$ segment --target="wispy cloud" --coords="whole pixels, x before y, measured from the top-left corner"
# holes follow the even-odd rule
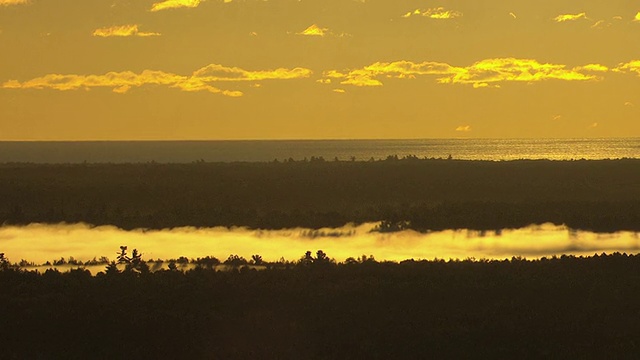
[[[611,26],[611,23],[609,23],[604,20],[598,20],[600,21],[596,21],[590,28],[599,29]]]
[[[405,13],[402,17],[407,18],[414,16],[420,16],[429,18],[434,19],[452,19],[464,16],[461,12],[452,10],[447,10],[443,7],[438,7],[436,8],[431,8],[423,10],[417,9],[413,11]]]
[[[298,35],[305,36],[326,37],[324,36],[340,37],[347,37],[351,35],[345,33],[336,33],[326,28],[321,27],[316,24],[313,24],[302,31],[295,34]]]
[[[0,0],[0,6],[18,5],[22,4],[26,4],[30,1],[28,0]]]
[[[470,132],[472,130],[470,125],[459,125],[455,130],[455,131],[460,132]]]
[[[162,34],[155,32],[142,32],[138,30],[138,25],[124,25],[107,27],[99,28],[94,31],[92,35],[99,37],[126,37],[133,36],[144,37],[155,36],[159,36]]]
[[[626,63],[622,63],[617,66],[617,67],[613,69],[613,71],[622,73],[633,72],[637,73],[640,77],[640,60],[633,60],[631,61]]]
[[[270,70],[249,71],[236,67],[226,67],[222,65],[214,64],[210,64],[194,72],[193,76],[207,82],[230,81],[249,81],[272,80],[282,80],[306,78],[312,75],[312,71],[305,68],[292,68],[294,69],[281,68]]]
[[[634,21],[636,22],[640,22],[640,12],[638,12],[635,16],[633,20]]]
[[[605,72],[609,71],[609,67],[599,64],[587,64],[587,65],[575,67],[574,70],[577,71],[600,72]]]
[[[555,80],[574,81],[599,80],[599,76],[589,73],[596,71],[605,71],[606,67],[598,64],[591,64],[570,69],[566,65],[542,63],[532,59],[498,58],[481,60],[467,67],[452,66],[446,63],[432,62],[415,63],[410,61],[378,62],[360,69],[351,70],[343,72],[335,70],[326,71],[323,75],[325,79],[337,79],[341,84],[359,86],[382,86],[383,84],[378,78],[410,79],[426,75],[434,75],[439,76],[436,81],[443,84],[469,84],[477,88],[492,86],[497,86],[503,82],[535,82],[553,79]]]
[[[222,90],[212,84],[218,82],[256,81],[267,80],[283,80],[309,77],[312,73],[310,69],[298,68],[290,69],[280,68],[273,70],[250,71],[235,67],[227,67],[216,64],[211,64],[196,71],[189,76],[175,74],[161,71],[145,70],[140,73],[135,73],[130,71],[118,72],[111,72],[101,75],[72,75],[50,74],[22,82],[15,80],[9,80],[3,84],[1,88],[12,89],[51,89],[63,91],[83,89],[88,90],[97,87],[111,88],[114,93],[126,93],[132,88],[147,85],[166,86],[190,92],[203,91],[235,97],[244,95],[241,91]]]
[[[156,3],[154,3],[150,11],[154,12],[162,10],[180,8],[185,7],[190,8],[194,8],[199,6],[201,2],[203,2],[206,0],[166,0]]]
[[[313,24],[301,32],[297,33],[297,35],[312,36],[318,36],[322,37],[326,35],[327,34],[329,30],[326,28],[322,28],[315,24]]]
[[[560,22],[573,21],[581,19],[588,19],[587,15],[583,12],[584,13],[574,14],[563,14],[559,15],[552,19],[556,22]]]

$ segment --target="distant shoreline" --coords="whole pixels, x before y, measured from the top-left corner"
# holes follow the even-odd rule
[[[33,163],[143,163],[151,162],[166,163],[190,163],[195,161],[216,162],[267,162],[292,158],[297,161],[320,156],[327,160],[347,161],[353,158],[364,161],[372,158],[379,160],[389,156],[427,158],[447,158],[451,155],[454,159],[469,160],[493,160],[548,159],[552,160],[640,158],[640,138],[549,139],[469,139],[448,139],[368,140],[364,139],[348,140],[221,140],[157,141],[153,140],[137,141],[21,141],[14,142],[0,141],[0,163],[28,162]]]

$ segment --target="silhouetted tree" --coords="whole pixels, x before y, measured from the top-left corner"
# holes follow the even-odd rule
[[[263,264],[263,260],[261,255],[255,254],[256,255],[252,255],[251,259],[252,257],[253,264],[257,265],[261,265]]]
[[[233,254],[229,256],[227,260],[225,260],[224,264],[227,265],[234,267],[238,267],[242,265],[246,265],[248,261],[244,258]]]
[[[125,264],[131,263],[130,262],[131,260],[132,259],[127,256],[127,246],[120,246],[120,253],[117,253],[117,259],[118,263]]]
[[[178,269],[175,261],[171,260],[168,265],[168,269],[171,271],[177,271]]]
[[[0,253],[0,270],[7,270],[10,268],[10,264],[8,259],[6,258],[4,253]]]
[[[137,251],[139,250],[134,249],[130,260],[127,264],[125,270],[128,271],[132,271],[144,274],[149,272],[149,268],[147,264],[142,259],[142,254]]]
[[[114,275],[120,273],[120,271],[117,267],[117,263],[114,261],[112,261],[108,263],[105,268],[105,274],[108,275]]]

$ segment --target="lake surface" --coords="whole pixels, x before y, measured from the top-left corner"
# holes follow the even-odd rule
[[[427,233],[404,231],[392,233],[371,232],[377,224],[369,223],[356,226],[316,230],[302,229],[278,230],[252,230],[241,228],[193,228],[189,227],[161,230],[139,230],[127,231],[111,226],[94,227],[84,224],[5,226],[0,227],[0,248],[13,263],[23,259],[39,263],[72,256],[76,259],[85,261],[103,256],[114,260],[120,246],[125,245],[131,250],[135,248],[142,252],[144,259],[168,259],[183,256],[190,258],[214,256],[223,261],[232,253],[249,259],[254,254],[260,254],[266,261],[276,261],[283,257],[287,260],[298,260],[307,251],[315,252],[320,249],[338,261],[363,255],[373,255],[379,260],[401,261],[407,259],[463,259],[472,257],[478,259],[502,259],[521,256],[529,259],[564,255],[589,256],[594,254],[619,252],[640,253],[640,234],[636,232],[622,232],[607,234],[571,230],[564,226],[546,224],[493,232],[483,232],[464,230],[449,230]]]
[[[606,139],[435,139],[413,140],[309,140],[287,141],[109,141],[87,142],[0,142],[0,163],[13,162],[52,163],[142,163],[154,161],[161,163],[187,163],[203,160],[209,162],[260,162],[289,159],[299,160],[322,157],[326,160],[350,160],[353,156],[356,160],[383,159],[390,155],[405,156],[412,155],[422,158],[445,158],[451,155],[454,159],[479,160],[551,159],[555,160],[640,158],[640,138],[610,138]]]

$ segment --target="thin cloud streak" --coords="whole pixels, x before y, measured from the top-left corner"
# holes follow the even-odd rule
[[[247,258],[254,254],[260,254],[266,261],[275,261],[283,257],[288,260],[297,260],[308,250],[322,249],[331,257],[339,261],[364,254],[373,255],[379,260],[401,261],[407,259],[462,259],[471,257],[489,259],[500,259],[522,256],[530,258],[567,254],[580,255],[590,255],[603,252],[640,252],[640,240],[638,233],[624,232],[613,234],[600,234],[570,231],[565,227],[548,224],[513,230],[504,230],[500,234],[461,230],[449,230],[425,234],[409,231],[390,233],[370,232],[376,224],[366,224],[333,229],[251,230],[243,228],[195,228],[189,227],[166,230],[142,230],[126,231],[110,226],[91,227],[85,224],[68,224],[52,225],[32,224],[24,227],[8,226],[0,227],[0,242],[7,257],[15,261],[22,259],[39,263],[70,256],[83,261],[106,256],[112,259],[121,245],[140,250],[146,259],[213,256],[224,259],[232,253]]]
[[[502,82],[521,82],[530,83],[548,80],[579,81],[600,80],[598,76],[590,73],[606,71],[607,67],[597,64],[591,64],[570,69],[566,65],[558,64],[541,63],[533,59],[495,58],[482,60],[466,67],[453,66],[447,63],[431,62],[414,63],[410,61],[378,62],[360,69],[345,71],[332,70],[324,72],[324,78],[338,80],[343,85],[366,86],[384,86],[378,77],[402,79],[414,79],[420,76],[437,75],[436,82],[443,84],[469,84],[476,88],[487,87],[499,87]]]
[[[132,25],[125,25],[106,27],[96,29],[92,34],[93,36],[102,37],[128,37],[133,36],[142,37],[159,36],[162,34],[155,32],[143,32],[139,31],[137,23]]]
[[[190,92],[204,91],[234,97],[238,97],[244,94],[239,91],[222,90],[210,84],[218,82],[238,82],[272,80],[289,80],[309,77],[312,73],[309,69],[302,68],[250,71],[235,67],[228,67],[217,64],[211,64],[195,71],[192,75],[188,76],[153,70],[145,70],[140,73],[135,73],[130,71],[118,72],[110,72],[102,75],[50,74],[22,82],[15,80],[9,80],[1,86],[6,89],[50,89],[63,91],[83,89],[88,90],[95,87],[102,87],[111,88],[114,93],[126,93],[132,88],[147,85],[158,85],[171,87]]]
[[[20,5],[27,4],[29,3],[29,0],[0,0],[0,6]]]
[[[462,12],[451,10],[447,10],[443,7],[438,7],[436,8],[431,8],[424,10],[417,9],[413,11],[405,13],[402,17],[407,18],[415,16],[427,17],[427,18],[439,20],[452,19],[458,18],[463,16]]]
[[[298,34],[296,35],[311,36],[318,36],[323,37],[328,33],[329,29],[327,28],[322,28],[315,24],[313,24],[301,32],[295,34]]]
[[[194,8],[199,6],[201,2],[206,0],[166,0],[156,3],[154,3],[150,11],[154,12],[163,10],[180,8],[185,7],[190,8]]]
[[[583,12],[584,13],[574,14],[563,14],[559,15],[552,19],[556,22],[560,22],[573,21],[581,19],[588,19],[587,15]]]

